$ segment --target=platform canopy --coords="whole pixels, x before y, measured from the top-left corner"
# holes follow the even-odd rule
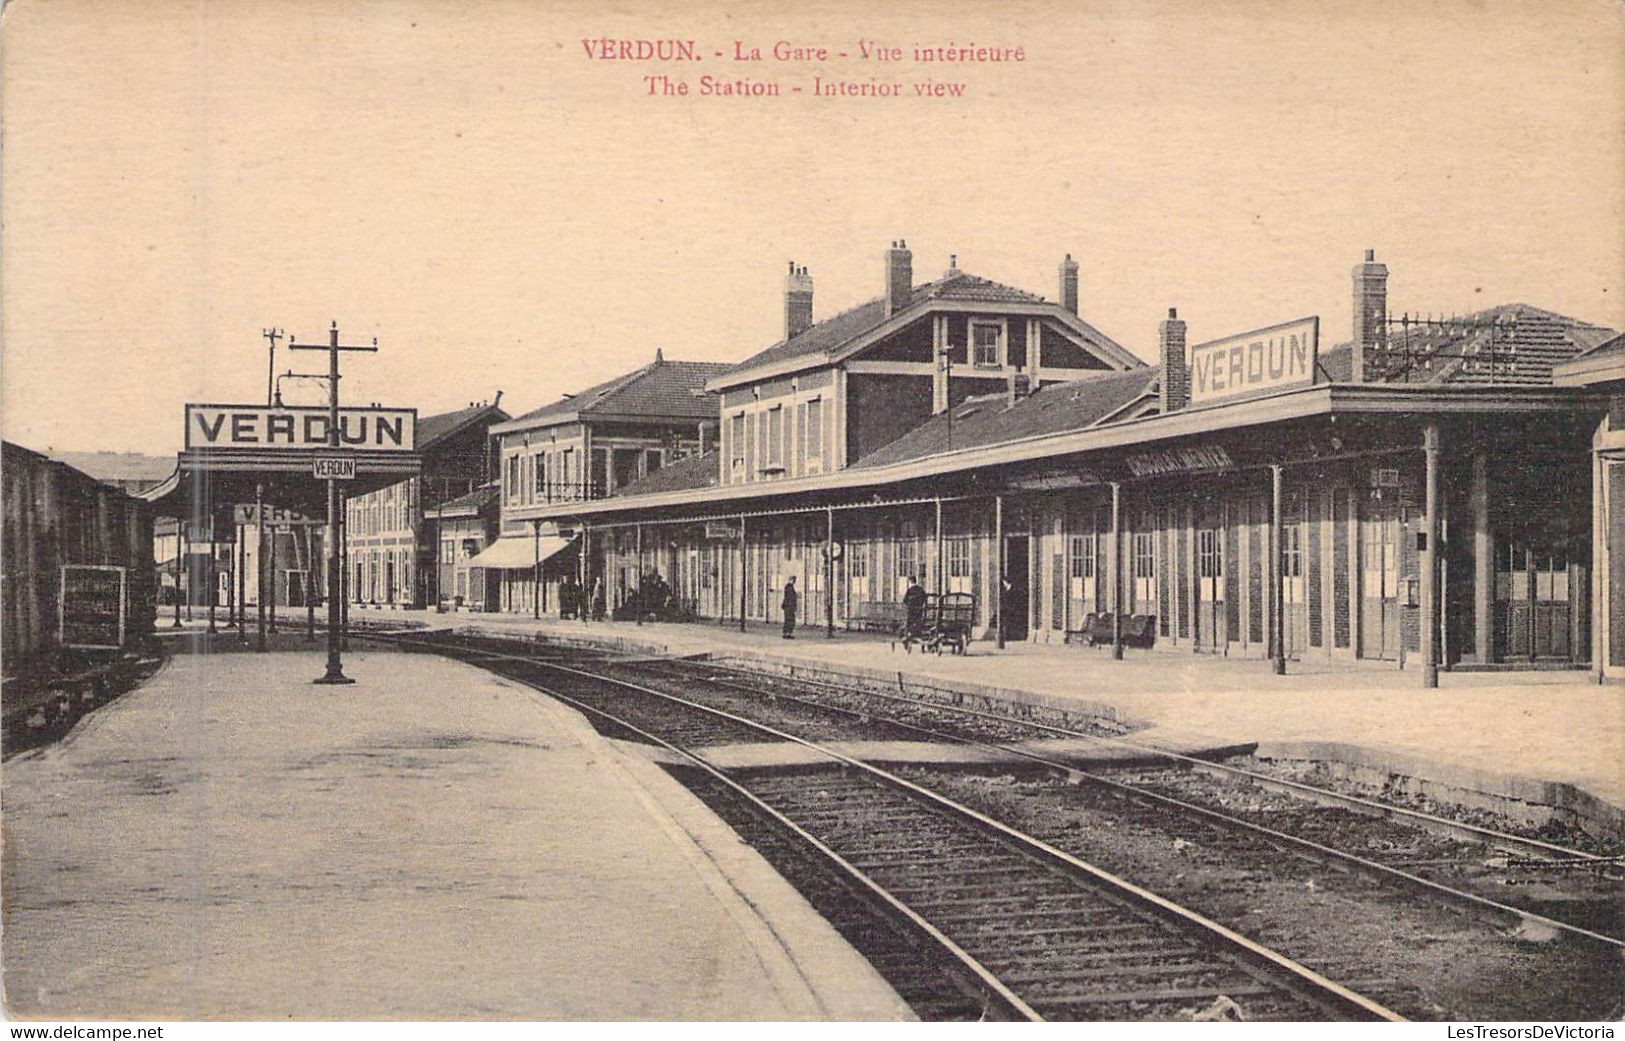
[[[326,481],[315,476],[315,462],[337,458],[354,461],[354,477],[340,482],[345,493],[353,498],[419,475],[422,461],[416,450],[416,409],[382,408],[343,408],[340,414],[341,448],[328,446],[328,410],[297,406],[223,405],[186,405],[186,447],[178,454],[176,470],[165,481],[141,493],[157,515],[211,520],[229,526],[234,505],[255,502],[257,490],[267,506],[294,510],[311,517],[326,517]]]
[[[527,569],[547,560],[573,545],[576,539],[553,536],[522,536],[515,535],[500,538],[469,561],[468,567],[498,569]]]

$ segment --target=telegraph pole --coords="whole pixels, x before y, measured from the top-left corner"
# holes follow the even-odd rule
[[[329,416],[328,445],[335,450],[341,449],[339,356],[344,351],[377,352],[376,337],[371,345],[361,346],[340,345],[336,321],[331,324],[329,344],[298,344],[290,339],[289,350],[320,350],[329,352]],[[340,616],[342,593],[338,567],[330,567],[328,577],[328,655],[325,675],[313,681],[318,684],[347,684],[355,682],[342,673]],[[330,557],[336,565],[340,527],[338,478],[327,478],[328,539],[332,546]]]

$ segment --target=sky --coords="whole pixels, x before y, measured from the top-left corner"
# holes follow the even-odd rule
[[[737,362],[780,338],[786,261],[809,267],[819,319],[881,293],[886,246],[906,238],[921,282],[948,265],[1055,297],[1057,264],[1068,251],[1080,262],[1082,317],[1143,357],[1153,356],[1157,322],[1176,305],[1194,342],[1317,313],[1326,347],[1349,334],[1350,270],[1370,247],[1390,269],[1390,309],[1453,314],[1514,300],[1625,329],[1625,7],[1610,0],[1504,3],[1192,2],[965,4],[582,4],[541,2],[17,0],[7,5],[0,68],[0,423],[6,439],[37,449],[172,452],[180,447],[183,403],[264,400],[267,326],[318,342],[334,320],[348,343],[378,339],[380,353],[346,357],[345,398],[442,412],[495,396],[514,414],[664,356]],[[735,39],[770,54],[776,40],[855,53],[860,39],[892,44],[1021,46],[1025,61],[972,65],[729,62]],[[696,39],[703,62],[594,61],[582,39]],[[812,97],[813,78],[902,83],[903,98]],[[779,82],[778,98],[699,97],[700,75]],[[663,72],[690,83],[687,97],[649,96],[642,77]],[[925,81],[964,83],[957,99],[907,96]],[[281,352],[277,368],[320,369],[322,356]],[[289,401],[315,402],[319,387],[293,383]]]

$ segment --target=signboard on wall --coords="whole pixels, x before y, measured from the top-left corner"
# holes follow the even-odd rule
[[[127,577],[124,567],[88,565],[64,565],[61,569],[59,605],[59,629],[61,646],[68,648],[119,650],[125,641]]]
[[[329,410],[323,407],[270,407],[251,405],[187,404],[185,414],[185,447],[186,451],[329,450]],[[416,446],[416,409],[370,407],[340,409],[340,440],[343,448],[358,452],[412,452]]]
[[[1318,316],[1312,316],[1199,344],[1190,349],[1190,402],[1192,406],[1207,405],[1314,384],[1318,358]]]

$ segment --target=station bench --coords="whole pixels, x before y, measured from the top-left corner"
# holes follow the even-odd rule
[[[906,607],[900,603],[880,601],[861,602],[858,609],[847,618],[845,625],[846,630],[877,631],[898,634],[904,629],[907,617]]]
[[[1096,613],[1092,612],[1085,617],[1082,628],[1066,632],[1066,643],[1084,643],[1089,646],[1108,645],[1112,643],[1114,614],[1108,612]],[[1121,620],[1121,641],[1125,646],[1152,647],[1155,641],[1157,615],[1117,615]]]

